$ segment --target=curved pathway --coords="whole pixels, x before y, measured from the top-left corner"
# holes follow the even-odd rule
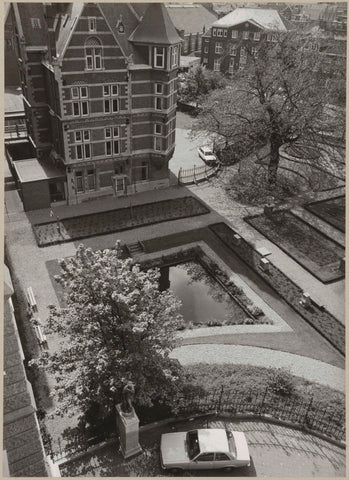
[[[193,344],[179,347],[172,352],[171,357],[178,359],[182,365],[200,363],[223,364],[246,364],[268,368],[277,366],[289,370],[292,374],[345,393],[345,370],[311,358],[293,354],[264,348],[236,345],[209,344],[191,345]]]

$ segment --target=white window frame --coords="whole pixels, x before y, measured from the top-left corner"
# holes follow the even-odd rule
[[[232,38],[236,39],[237,37],[238,39],[238,30],[232,30]]]
[[[33,29],[41,29],[41,25],[40,18],[31,18],[31,25]]]
[[[109,96],[110,96],[110,85],[103,85],[103,95],[104,97]],[[106,93],[105,94],[105,89],[108,92]]]
[[[89,105],[87,101],[83,101],[85,102],[81,102],[81,116],[88,116],[89,114]],[[86,105],[86,113],[84,113],[84,105]]]
[[[80,116],[81,111],[80,108],[80,102],[73,102],[72,105],[72,112],[73,116],[77,117]],[[76,114],[75,112],[74,105],[77,105],[78,109],[78,113]]]
[[[178,66],[178,46],[173,46],[172,49],[172,67],[174,67]]]
[[[156,97],[155,98],[155,110],[160,111],[164,110],[163,109],[163,98],[158,96]],[[157,106],[158,102],[160,102],[161,108],[158,108]]]
[[[205,46],[204,49],[204,53],[207,54],[208,52],[208,46]]]
[[[214,62],[214,71],[218,71],[218,72],[220,71],[221,63],[220,59],[215,59]],[[218,69],[217,67],[218,64]]]
[[[75,143],[82,143],[82,132],[80,131],[75,131]],[[77,137],[80,136],[80,139]]]
[[[217,31],[217,37],[222,37],[223,35],[223,30],[220,28],[218,28]]]
[[[243,31],[243,37],[242,35],[243,40],[248,40],[250,35],[250,32],[248,31]]]
[[[223,46],[221,42],[216,42],[215,45],[215,54],[221,54],[223,51]]]
[[[253,36],[254,41],[260,41],[261,35],[261,33],[259,32],[254,32],[254,38]]]
[[[119,100],[115,98],[114,99],[113,98],[111,102],[112,104],[112,113],[118,113],[119,111]],[[114,104],[115,105],[117,106],[115,110],[114,108]]]
[[[82,137],[83,141],[89,142],[90,140],[90,130],[83,130]]]
[[[84,157],[83,145],[81,144],[77,145],[76,146],[76,158],[79,160],[83,159]],[[78,151],[82,153],[79,155]]]
[[[111,139],[112,137],[112,127],[106,127],[104,131],[105,137],[105,139]],[[110,134],[108,135],[107,133],[109,130]]]
[[[258,51],[257,47],[252,47],[251,50],[251,54],[252,56],[256,56],[257,55],[257,51]]]
[[[91,145],[90,143],[86,143],[82,146],[84,147],[83,153],[84,151],[84,158],[86,159],[90,159],[91,157]],[[88,149],[89,153],[87,153],[87,149]]]
[[[80,89],[80,98],[88,98],[88,87],[86,86],[81,86]],[[83,95],[83,89],[87,90],[86,91],[86,95]]]
[[[78,99],[79,97],[79,87],[75,86],[71,87],[71,97],[74,99]],[[73,93],[76,92],[76,94]]]
[[[223,31],[223,36],[226,37],[227,37],[227,31],[225,28]]]
[[[88,17],[88,29],[90,33],[95,33],[97,31],[96,26],[96,17]]]
[[[234,71],[235,59],[231,57],[229,60],[229,64],[228,73],[233,73]]]
[[[154,68],[164,68],[165,66],[165,47],[154,47]],[[161,59],[161,64],[158,64],[158,60]],[[161,51],[162,51],[162,53],[158,53]]]
[[[154,139],[154,150],[157,151],[161,151],[164,149],[162,148],[163,142],[163,138],[160,136],[155,136]],[[160,146],[159,147],[159,148],[156,147]]]
[[[165,86],[161,83],[155,83],[155,94],[158,95],[162,95],[163,93],[163,88]],[[160,87],[160,91],[158,91],[158,87]]]
[[[85,50],[86,70],[91,71],[98,70],[102,70],[102,47],[100,46],[87,46],[86,45]],[[99,59],[99,63],[100,63],[99,67],[97,67],[97,63],[96,61],[97,57]],[[89,64],[88,60],[89,58],[91,62],[91,66],[89,68]],[[97,49],[101,51],[98,55],[96,52]],[[88,50],[92,51],[90,52],[92,53],[87,53]]]
[[[105,142],[105,155],[108,156],[112,156],[113,148],[112,144],[112,140],[109,140]],[[108,145],[110,145],[110,153],[108,153]]]
[[[113,155],[119,155],[121,152],[121,147],[120,140],[117,140],[113,139],[112,144],[113,151]],[[117,151],[116,152],[115,145],[119,146],[117,147]]]
[[[230,45],[230,55],[232,56],[236,56],[237,52],[237,48],[236,45]]]
[[[155,123],[154,126],[154,134],[157,135],[162,135],[162,129],[163,125],[160,123]],[[161,131],[157,131],[157,127],[161,127],[158,129]]]
[[[203,57],[203,64],[208,64],[208,58],[207,57]]]
[[[118,84],[112,84],[111,87],[111,95],[113,96],[117,96],[119,93],[119,88]],[[116,93],[115,94],[114,89],[116,89]]]
[[[216,36],[216,28],[213,28],[212,31],[212,36]]]
[[[111,113],[111,102],[109,98],[108,99],[104,99],[103,105],[104,109],[104,113],[109,114]],[[108,105],[108,110],[106,110],[106,105]]]

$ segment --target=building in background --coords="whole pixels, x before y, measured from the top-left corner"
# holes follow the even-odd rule
[[[276,33],[287,32],[286,21],[282,20],[277,10],[270,9],[248,8],[238,8],[213,23],[210,30],[204,35],[203,40],[201,58],[201,63],[211,70],[228,74],[232,74],[239,69],[244,67],[247,61],[247,48],[252,55],[256,52],[259,42],[265,37],[267,41],[274,42]]]
[[[12,3],[9,15],[14,28],[14,44],[17,56],[29,139],[35,150],[35,158],[28,158],[14,163],[19,183],[25,185],[24,209],[46,208],[53,203],[72,204],[108,195],[118,196],[169,186],[168,163],[174,152],[175,140],[177,73],[179,65],[181,41],[164,4],[88,3]]]
[[[200,57],[201,50],[202,36],[217,19],[217,15],[213,12],[208,10],[203,4],[195,3],[180,3],[176,4],[166,3],[166,7],[170,17],[178,32],[182,39],[182,55],[187,55],[192,56],[196,54]]]

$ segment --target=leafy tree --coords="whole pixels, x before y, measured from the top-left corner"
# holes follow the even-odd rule
[[[63,310],[51,305],[47,329],[63,338],[59,349],[53,352],[43,351],[40,357],[31,362],[54,376],[56,383],[53,389],[53,395],[58,401],[57,415],[80,410],[85,413],[93,405],[98,404],[102,409],[101,417],[112,412],[115,402],[120,401],[122,388],[127,379],[136,384],[135,404],[150,405],[154,399],[172,402],[185,384],[185,376],[178,362],[168,357],[175,344],[175,331],[182,318],[178,313],[180,302],[170,291],[160,292],[158,286],[159,271],[154,269],[143,271],[128,258],[124,260],[118,243],[115,249],[98,251],[79,245],[75,256],[60,262],[62,273],[54,279],[65,289],[66,306]]]
[[[271,185],[275,185],[279,163],[279,149],[284,144],[292,144],[301,141],[307,144],[317,146],[319,142],[326,141],[326,137],[322,134],[338,125],[338,118],[331,118],[324,113],[331,97],[331,82],[321,81],[326,78],[326,64],[324,56],[307,48],[308,39],[294,31],[273,36],[274,41],[268,43],[266,39],[260,42],[256,54],[252,54],[252,44],[245,46],[247,58],[246,67],[235,74],[225,89],[217,90],[207,96],[202,106],[201,112],[193,128],[193,132],[204,131],[211,132],[225,138],[225,146],[230,145],[231,150],[237,150],[241,156],[252,151],[258,151],[262,144],[269,144],[270,150],[268,168],[268,180]],[[340,127],[344,128],[344,121]]]
[[[190,68],[188,72],[184,74],[183,80],[180,84],[179,93],[180,98],[184,101],[195,101],[197,107],[202,97],[211,91],[216,89],[222,88],[226,85],[226,81],[222,74],[206,69],[203,65],[199,65]]]

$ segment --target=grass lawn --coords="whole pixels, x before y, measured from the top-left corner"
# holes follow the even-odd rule
[[[345,232],[345,196],[341,196],[339,197],[320,201],[316,202],[312,202],[305,205],[304,208],[308,210],[328,223],[343,232]]]
[[[56,221],[33,225],[33,229],[37,243],[40,247],[111,233],[136,228],[142,226],[194,216],[209,213],[209,209],[194,197],[187,197],[171,199],[151,203],[132,206],[126,208],[116,209],[104,212],[84,215],[78,217],[66,218],[56,223]]]
[[[339,270],[339,260],[344,257],[345,251],[343,247],[289,211],[285,210],[273,212],[270,216],[262,215],[246,217],[246,221],[283,250],[318,279],[325,283],[337,280],[343,277],[343,272]]]

